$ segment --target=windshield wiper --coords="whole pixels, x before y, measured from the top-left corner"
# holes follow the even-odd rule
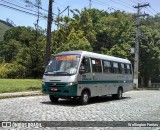
[[[46,72],[43,74],[49,76],[62,75],[69,75],[70,77],[71,74],[67,72]]]
[[[56,74],[61,74],[68,75],[72,75],[70,73],[63,71],[65,72],[56,72]]]

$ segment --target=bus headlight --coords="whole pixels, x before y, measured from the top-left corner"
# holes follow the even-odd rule
[[[76,82],[70,82],[65,86],[69,86],[67,87],[74,85],[78,83]]]
[[[46,82],[42,81],[42,85],[45,85],[45,83]]]

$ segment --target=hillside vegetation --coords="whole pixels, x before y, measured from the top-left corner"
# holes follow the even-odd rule
[[[0,20],[0,41],[4,40],[3,39],[3,37],[6,31],[12,27],[12,25],[4,21]]]

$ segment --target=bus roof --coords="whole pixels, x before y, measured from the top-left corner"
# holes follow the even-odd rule
[[[76,51],[71,51],[61,52],[56,55],[70,55],[71,53],[71,55],[75,54],[76,56],[76,54],[81,55],[88,57],[100,59],[112,61],[120,62],[127,63],[132,63],[127,59],[125,59],[117,57],[107,55],[95,53],[93,52],[84,51],[80,50],[74,50]]]

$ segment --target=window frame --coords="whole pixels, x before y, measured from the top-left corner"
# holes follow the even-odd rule
[[[102,60],[102,63],[103,73],[113,73],[112,70],[112,61],[106,60]],[[110,66],[104,66],[104,62],[106,62],[110,63]],[[107,71],[105,71],[106,69],[107,67]]]
[[[92,71],[90,59],[90,57],[86,57],[84,56],[81,61],[80,64],[80,68],[79,68],[80,70],[82,63],[84,68],[85,73],[91,73]],[[88,64],[88,66],[84,66],[86,65],[82,62],[84,62],[83,59],[88,59],[89,66]],[[85,71],[88,70],[85,68],[89,67],[89,71]]]
[[[91,66],[93,74],[94,73],[102,73],[103,72],[102,61],[101,59],[95,58],[90,58],[91,62]],[[96,59],[97,60],[99,60],[100,65],[98,65],[96,66]],[[92,68],[96,67],[96,69],[98,71],[94,71],[94,69]],[[95,60],[95,64],[93,64],[93,61],[91,60]],[[98,70],[102,69],[101,70],[101,71]],[[95,65],[94,67],[93,65],[94,65]],[[100,67],[100,68],[99,69],[99,67]]]
[[[113,61],[112,62],[112,71],[113,69],[112,73],[117,74],[121,73],[120,72],[119,68],[120,70],[119,66],[119,62]],[[114,63],[118,64],[117,65],[115,68]]]

